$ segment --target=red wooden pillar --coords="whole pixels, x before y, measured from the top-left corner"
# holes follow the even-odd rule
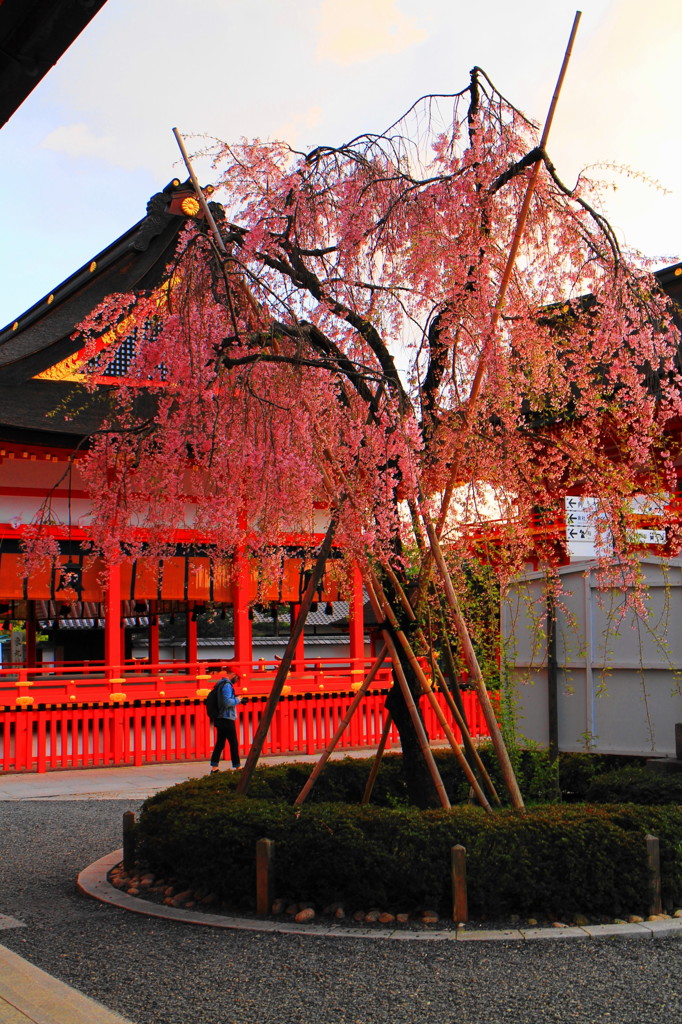
[[[37,652],[36,641],[37,637],[36,624],[36,612],[34,600],[27,600],[26,637],[26,666],[32,668],[36,666],[37,662]]]
[[[119,676],[123,665],[124,647],[124,639],[122,627],[121,590],[121,567],[118,563],[108,565],[107,579],[105,591],[105,667],[109,674],[114,677]]]
[[[198,646],[197,639],[198,633],[197,626],[198,626],[196,614],[193,607],[188,604],[186,615],[186,657],[185,659],[187,663],[196,663],[198,660]]]
[[[150,603],[150,615],[148,631],[148,647],[149,655],[148,659],[151,664],[158,664],[159,660],[159,629],[157,609],[157,605],[155,601]]]
[[[248,561],[242,552],[236,552],[235,557],[234,573],[232,587],[233,621],[235,649],[234,659],[240,667],[239,671],[249,671],[253,660],[252,623],[249,616],[250,574]]]
[[[305,665],[305,645],[304,632],[302,632],[296,646],[291,666],[292,671],[297,672],[303,672]],[[290,603],[290,627],[293,628],[300,610],[300,604],[296,603]]]
[[[353,563],[350,582],[351,590],[349,605],[349,638],[350,642],[351,682],[362,682],[364,675],[365,656],[364,641],[364,611],[362,578],[360,570],[356,563]]]

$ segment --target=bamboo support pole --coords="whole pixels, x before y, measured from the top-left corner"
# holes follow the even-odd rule
[[[493,801],[497,806],[501,806],[501,801],[494,785],[474,743],[466,721],[463,717],[446,684],[442,672],[436,663],[436,678],[447,705],[462,735],[464,748],[473,761],[476,769],[479,774]]]
[[[276,710],[278,702],[292,662],[296,646],[304,628],[305,623],[315,591],[323,576],[326,562],[330,552],[336,527],[336,517],[332,516],[319,552],[310,578],[301,601],[299,612],[293,627],[281,662],[278,667],[275,679],[243,768],[241,772],[236,792],[243,795],[247,792],[266,737]]]
[[[425,674],[407,638],[399,626],[394,613],[376,576],[370,572],[371,583],[382,611],[399,641],[418,680],[444,732],[461,768],[474,791],[479,802],[487,811],[491,811],[491,807],[462,751],[460,746],[433,692],[432,686]]]
[[[378,774],[392,724],[393,724],[391,714],[387,711],[387,716],[383,728],[379,743],[368,779],[365,788],[361,802],[363,804],[368,804],[371,798],[374,787]]]
[[[463,706],[458,705],[448,687],[442,673],[433,656],[433,644],[429,636],[428,644],[421,628],[418,628],[416,635],[419,641],[425,645],[431,652],[434,675],[438,680],[440,689],[443,694],[449,709],[462,735],[463,743],[467,753],[474,763],[478,772],[492,799],[496,805],[501,806],[500,798],[473,742],[465,715]],[[414,610],[410,602],[394,572],[388,564],[381,564],[393,587],[401,606],[412,622],[416,621]]]
[[[495,333],[505,304],[507,293],[527,219],[531,201],[540,171],[542,160],[538,159],[535,163],[529,179],[499,289],[498,296],[492,315],[491,324],[483,345],[469,397],[464,410],[463,443],[469,434],[473,420],[473,413],[477,402],[485,372],[494,344]],[[540,150],[544,152],[555,113],[559,97],[571,55],[582,12],[577,11],[574,20],[560,71],[547,115],[539,146]],[[461,460],[458,455],[453,463],[443,497],[436,528],[437,538],[441,536],[453,492],[456,485]]]
[[[330,742],[316,764],[311,774],[295,800],[293,806],[300,806],[304,802],[352,718],[368,688],[375,677],[385,658],[387,651],[386,645],[384,645],[364,679],[345,715],[339,724]]]
[[[211,212],[193,168],[185,147],[183,137],[177,128],[173,128],[172,130],[177,142],[200,206],[212,233],[215,245],[223,257],[228,257],[227,250],[214,218]]]
[[[405,676],[395,644],[389,630],[384,626],[381,631],[393,663],[393,669],[414,727],[421,752],[424,758],[441,803],[444,809],[450,809],[451,805],[434,758],[423,724]],[[375,616],[381,622],[381,611],[378,599],[373,589],[370,581],[366,579],[365,584]]]
[[[459,604],[440,546],[433,523],[427,522],[427,531],[434,558],[444,584],[446,597],[451,610],[469,672],[478,694],[480,703],[513,807],[520,810],[524,809],[524,802],[516,780],[506,747],[494,712]]]

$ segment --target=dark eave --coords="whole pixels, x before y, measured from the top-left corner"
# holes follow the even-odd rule
[[[655,276],[664,292],[682,309],[682,263],[678,263],[668,267],[664,268],[655,272]]]
[[[76,328],[107,296],[116,293],[144,292],[159,287],[174,256],[180,234],[191,218],[181,207],[186,199],[194,212],[196,202],[192,188],[176,179],[149,200],[146,217],[0,332],[0,440],[45,445],[72,445],[95,431],[108,410],[109,400],[117,391],[102,387],[93,394],[74,382],[34,378],[81,350],[83,342]]]
[[[179,210],[182,199],[192,195],[191,188],[174,181],[148,202],[147,216],[46,296],[0,332],[0,379],[5,387],[23,383],[78,351],[82,344],[75,334],[77,327],[108,295],[153,289],[162,281],[168,263],[172,260],[180,233],[189,218]]]
[[[106,0],[0,0],[0,126],[5,124],[17,109],[103,6]]]

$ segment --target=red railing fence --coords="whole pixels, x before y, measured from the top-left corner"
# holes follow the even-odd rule
[[[215,739],[201,697],[190,698],[81,703],[57,703],[50,706],[31,704],[15,705],[0,713],[0,769],[6,772],[43,772],[56,769],[136,765],[167,762],[208,760]],[[280,700],[262,753],[267,754],[312,754],[323,751],[355,695],[352,689],[331,691],[290,692]],[[338,750],[377,747],[385,719],[386,689],[368,691],[341,739]],[[241,751],[247,754],[265,704],[266,696],[245,695],[239,710],[238,722]],[[488,734],[476,695],[465,690],[463,698],[472,735],[480,737]],[[432,739],[441,740],[445,738],[433,710],[424,702],[423,710],[426,727]],[[399,741],[395,726],[389,732],[388,748]],[[440,693],[437,697],[449,721],[449,712]],[[450,722],[456,736],[461,739],[454,723]]]

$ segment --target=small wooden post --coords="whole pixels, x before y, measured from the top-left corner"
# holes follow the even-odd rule
[[[134,812],[128,811],[123,814],[123,866],[126,873],[130,874],[134,870],[135,860],[135,828],[136,816]]]
[[[650,901],[649,914],[660,914],[662,911],[661,888],[660,851],[660,839],[648,833],[645,838],[647,851],[647,858],[650,876]]]
[[[465,923],[468,919],[467,892],[466,865],[466,850],[464,846],[458,844],[451,848],[451,864],[453,899],[453,923]]]
[[[256,911],[258,915],[269,915],[272,904],[275,841],[265,838],[260,838],[256,844]]]

